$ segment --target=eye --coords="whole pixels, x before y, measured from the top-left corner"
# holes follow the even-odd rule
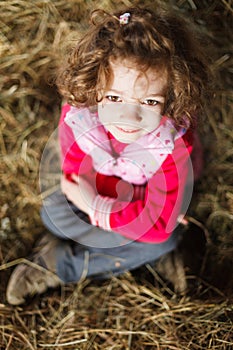
[[[152,99],[146,99],[141,102],[141,103],[148,106],[155,106],[160,103],[159,102],[159,101]]]
[[[109,95],[105,96],[105,98],[112,102],[122,102],[122,100],[119,96],[113,95]]]

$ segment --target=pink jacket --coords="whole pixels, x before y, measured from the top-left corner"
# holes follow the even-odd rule
[[[192,176],[192,168],[190,164],[190,157],[193,141],[193,135],[190,130],[179,133],[172,139],[164,141],[172,146],[164,153],[160,148],[156,155],[158,161],[152,163],[157,165],[150,166],[145,174],[145,179],[140,180],[140,172],[145,164],[140,163],[137,174],[137,168],[127,175],[125,170],[132,162],[132,170],[134,161],[128,158],[128,164],[123,164],[126,158],[122,157],[129,147],[116,140],[111,134],[106,132],[103,135],[110,145],[113,153],[119,155],[119,162],[123,162],[116,173],[112,172],[114,159],[111,155],[101,150],[102,135],[103,131],[99,126],[100,133],[97,138],[95,133],[91,141],[96,137],[97,148],[90,152],[91,146],[87,147],[90,142],[88,137],[92,134],[83,131],[85,123],[81,118],[89,118],[88,114],[82,115],[78,121],[76,115],[69,117],[71,106],[65,105],[62,110],[59,126],[59,138],[61,149],[61,166],[63,171],[69,179],[71,173],[87,176],[90,181],[94,181],[98,194],[93,204],[93,209],[90,218],[92,224],[107,230],[111,230],[133,240],[151,243],[159,243],[168,239],[178,222],[188,176]],[[95,160],[95,155],[101,158],[102,152],[105,159],[104,166],[100,166],[100,162]],[[135,171],[135,181],[130,180]],[[174,134],[169,128],[170,136]],[[156,136],[152,143],[156,144]],[[132,157],[137,157],[137,151]]]

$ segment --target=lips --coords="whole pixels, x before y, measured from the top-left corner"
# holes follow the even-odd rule
[[[123,128],[116,126],[116,128],[122,132],[129,134],[136,133],[140,131],[140,129],[129,129]]]

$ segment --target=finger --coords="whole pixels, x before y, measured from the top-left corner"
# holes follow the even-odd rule
[[[71,176],[72,180],[76,182],[77,184],[79,181],[79,176],[74,173],[72,173]]]
[[[64,175],[61,176],[60,184],[61,190],[64,195],[67,191],[67,189],[68,181]]]
[[[60,185],[62,193],[65,194],[65,180],[66,179],[62,178],[61,179]]]

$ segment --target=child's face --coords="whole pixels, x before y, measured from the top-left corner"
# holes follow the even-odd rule
[[[98,105],[98,112],[100,120],[107,130],[118,140],[125,143],[130,143],[134,142],[144,135],[152,131],[157,128],[160,122],[165,101],[165,97],[167,85],[167,74],[163,71],[159,72],[154,69],[148,69],[145,73],[141,73],[138,69],[125,63],[118,62],[110,64],[113,72],[113,77],[112,82],[102,101]]]

